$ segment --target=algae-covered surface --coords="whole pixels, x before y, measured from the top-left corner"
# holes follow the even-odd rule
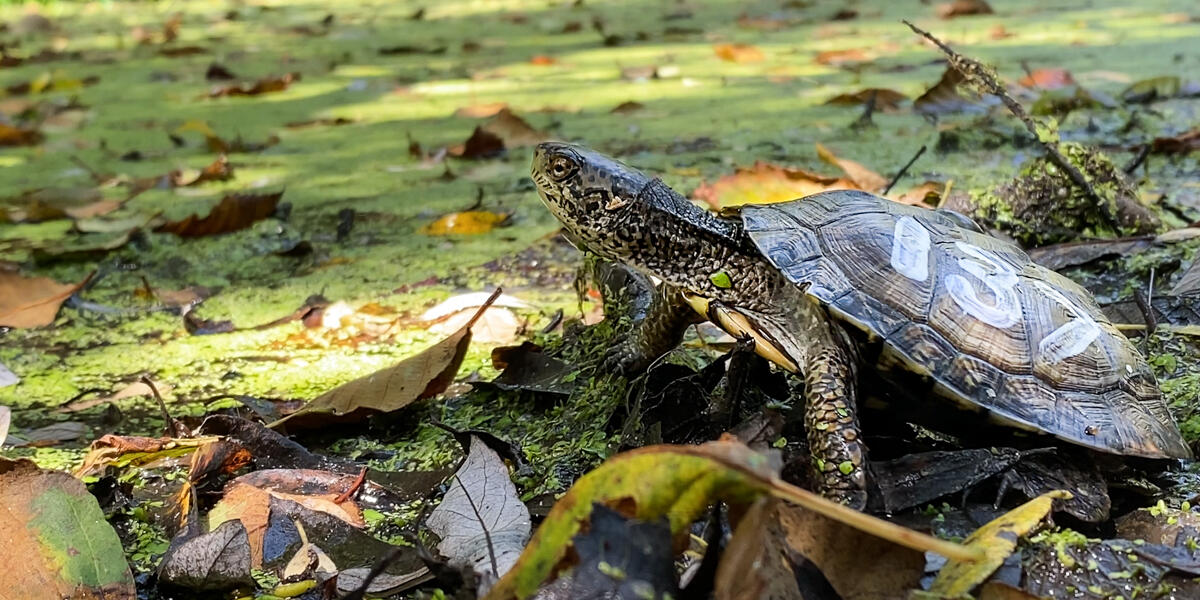
[[[169,388],[167,407],[178,418],[232,405],[214,397],[232,395],[303,401],[420,351],[441,338],[414,317],[449,296],[501,287],[530,306],[517,310],[528,336],[550,324],[559,309],[570,322],[593,305],[577,302],[571,274],[581,257],[552,236],[557,226],[527,180],[530,147],[519,144],[496,156],[455,158],[460,146],[503,105],[547,136],[591,145],[650,171],[685,193],[758,160],[832,173],[817,157],[816,142],[889,178],[923,145],[929,147],[897,189],[932,180],[981,196],[1021,173],[1040,151],[1003,110],[922,116],[905,101],[895,110],[878,109],[862,127],[862,107],[825,104],[832,97],[877,87],[915,98],[939,80],[945,67],[940,54],[899,22],[908,18],[970,56],[991,64],[1010,84],[1034,69],[1065,69],[1082,89],[1117,101],[1055,114],[1062,139],[1102,148],[1115,166],[1133,161],[1141,144],[1187,132],[1200,122],[1200,99],[1176,96],[1141,105],[1122,102],[1127,86],[1151,77],[1196,78],[1200,70],[1200,13],[1192,1],[993,2],[997,13],[940,20],[929,4],[887,2],[550,2],[530,0],[297,2],[257,0],[236,2],[63,2],[36,6],[50,24],[32,27],[22,5],[0,8],[8,28],[0,109],[10,120],[40,101],[42,140],[0,152],[0,189],[8,207],[27,204],[26,192],[46,188],[98,191],[103,198],[126,200],[103,220],[136,222],[204,215],[228,192],[281,192],[288,209],[234,233],[188,238],[145,230],[117,249],[46,261],[46,251],[97,246],[121,233],[77,233],[70,219],[0,224],[0,258],[22,273],[75,283],[97,273],[48,327],[6,330],[0,338],[0,362],[21,380],[0,390],[18,431],[68,419],[88,424],[88,436],[53,448],[17,450],[50,467],[72,465],[88,442],[103,433],[152,434],[161,430],[157,409],[147,397],[134,397],[68,414],[52,410],[76,398],[114,393],[144,375]],[[449,466],[457,455],[448,435],[425,422],[434,416],[451,425],[484,429],[524,444],[536,463],[528,491],[557,491],[617,446],[601,429],[609,408],[624,400],[624,386],[601,380],[558,404],[495,393],[413,406],[407,429],[351,439],[333,447],[352,455],[387,447],[389,469]],[[288,315],[314,295],[399,316],[400,330],[387,338],[354,344],[313,342],[300,321],[250,330]],[[1133,173],[1142,197],[1171,228],[1200,219],[1200,162],[1189,153],[1153,155]],[[1193,338],[1166,334],[1150,346],[1151,358],[1191,440],[1198,436]],[[157,185],[131,195],[131,182],[181,169],[194,174],[218,157],[203,132],[264,147],[228,152],[233,178],[190,186]],[[180,315],[138,292],[147,286],[161,291],[203,286],[213,292],[190,316],[207,321],[231,321],[239,332],[191,334]],[[439,235],[424,229],[444,214],[471,209],[510,216],[503,225],[482,233]],[[205,78],[217,64],[246,82],[298,73],[283,90],[243,96],[212,94],[230,81]],[[475,343],[459,376],[492,377],[488,343]],[[1156,271],[1158,289],[1168,289],[1192,258],[1183,254],[1169,269]],[[304,240],[312,252],[283,254]]]

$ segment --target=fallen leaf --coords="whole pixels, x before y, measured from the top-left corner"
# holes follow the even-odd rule
[[[1061,491],[1054,491],[1035,498],[982,526],[965,539],[965,545],[982,551],[984,559],[976,561],[962,561],[951,558],[939,572],[929,591],[942,598],[959,598],[968,594],[994,572],[1015,549],[1019,540],[1030,533],[1043,522],[1050,513],[1056,500],[1068,498],[1071,494]]]
[[[33,223],[64,218],[84,219],[102,215],[115,210],[121,206],[121,202],[104,199],[100,191],[93,188],[42,188],[24,192],[17,196],[4,201],[9,207],[0,207],[0,222]]]
[[[536,130],[523,119],[507,108],[503,108],[493,117],[481,126],[483,130],[496,136],[502,141],[505,148],[513,148],[534,146],[548,139],[547,135],[543,132]]]
[[[174,171],[171,176],[174,186],[181,187],[188,187],[200,185],[204,183],[216,181],[227,181],[233,178],[233,170],[224,153],[210,164],[197,172]]]
[[[95,497],[89,494],[83,483],[64,472],[41,469],[29,459],[12,460],[0,458],[0,523],[0,533],[6,555],[20,562],[19,568],[8,568],[0,571],[0,589],[9,598],[103,598],[115,600],[133,600],[136,596],[133,579],[118,537],[106,520]]]
[[[32,255],[34,263],[40,266],[64,262],[92,260],[97,257],[124,246],[136,235],[141,233],[140,229],[136,227],[116,235],[85,235],[66,243],[57,243],[33,248]],[[151,222],[157,223],[157,219],[151,219]]]
[[[981,103],[971,100],[959,92],[959,85],[965,81],[962,75],[954,67],[947,66],[939,81],[920,96],[914,100],[913,107],[917,112],[929,115],[935,115],[960,112],[981,112],[985,109]]]
[[[472,328],[473,339],[478,342],[498,344],[511,343],[524,325],[509,308],[529,309],[531,305],[513,296],[503,295],[497,297],[489,308],[483,312],[482,316],[474,316],[478,309],[488,301],[490,294],[486,292],[477,292],[451,297],[426,311],[418,318],[429,324],[428,331],[440,335],[449,335],[460,328],[473,317],[476,321]]]
[[[62,442],[77,440],[91,433],[91,428],[84,423],[75,421],[65,421],[56,423],[26,432],[10,434],[8,444],[15,447],[47,447],[56,445]]]
[[[531,65],[542,66],[548,66],[556,64],[558,60],[552,57],[544,55],[534,55],[529,61]]]
[[[887,461],[876,461],[871,463],[871,472],[880,492],[871,501],[881,504],[883,511],[892,514],[929,503],[939,498],[968,490],[991,477],[1004,473],[1021,459],[1021,453],[1011,448],[992,448],[921,452],[906,455]]]
[[[34,145],[42,141],[43,136],[38,130],[31,128],[23,128],[4,123],[0,123],[0,146],[23,146]]]
[[[838,67],[857,64],[869,61],[873,58],[865,48],[852,48],[851,49],[833,50],[819,52],[814,59],[816,63],[824,65]]]
[[[250,545],[246,527],[239,521],[225,521],[209,532],[191,537],[178,536],[172,542],[163,558],[158,571],[160,582],[190,590],[205,591],[219,591],[253,584]]]
[[[613,108],[610,112],[614,114],[618,114],[627,115],[639,112],[645,108],[645,105],[641,103],[633,101],[626,101]]]
[[[873,96],[876,109],[883,111],[894,111],[899,109],[900,105],[908,100],[907,96],[894,90],[878,88],[867,88],[854,93],[842,94],[833,97],[826,101],[826,105],[847,105],[851,106],[864,105],[871,101]]]
[[[822,144],[818,143],[815,146],[819,158],[828,164],[840,168],[843,172],[855,185],[859,189],[871,192],[879,192],[888,184],[888,180],[860,163],[847,159],[840,158]]]
[[[763,61],[765,57],[762,51],[754,46],[746,44],[718,44],[713,47],[714,52],[721,60],[738,63],[746,63],[759,62]]]
[[[502,102],[478,104],[464,107],[455,110],[453,116],[461,118],[486,118],[495,116],[501,111],[506,109],[508,105]]]
[[[1017,81],[1020,85],[1030,88],[1049,90],[1068,87],[1077,84],[1069,71],[1059,68],[1040,68],[1032,71]]]
[[[940,4],[935,7],[935,11],[938,16],[943,19],[948,19],[960,16],[967,16],[987,14],[994,14],[993,10],[985,0],[955,0],[951,2]]]
[[[511,215],[486,211],[476,210],[472,211],[456,212],[444,215],[420,230],[427,235],[476,235],[486,233],[507,223]]]
[[[1033,261],[1051,270],[1059,270],[1070,267],[1083,265],[1099,259],[1134,254],[1155,245],[1156,241],[1155,236],[1138,236],[1126,238],[1062,243],[1032,248],[1028,252]]]
[[[733,174],[721,178],[711,184],[705,182],[693,192],[692,196],[716,209],[744,204],[763,204],[788,201],[831,189],[858,189],[857,185],[850,180],[833,176],[827,176],[800,169],[757,161],[752,167],[739,169]]]
[[[500,457],[477,437],[471,436],[470,448],[466,459],[453,478],[442,501],[426,520],[426,526],[441,539],[436,549],[454,567],[472,570],[479,578],[479,594],[485,594],[491,583],[508,572],[519,556],[530,536],[531,517],[509,476],[508,468]]]
[[[458,331],[423,351],[392,366],[344,384],[312,400],[296,412],[271,424],[272,428],[289,423],[294,427],[317,424],[324,426],[340,420],[358,420],[368,413],[399,410],[417,400],[431,397],[445,390],[455,377],[471,341],[470,327],[475,323],[471,319]],[[480,316],[490,305],[490,300],[475,315]]]
[[[579,384],[579,379],[570,376],[579,369],[570,364],[542,353],[540,348],[530,342],[525,342],[518,346],[512,347],[500,347],[493,349],[491,358],[493,367],[503,372],[490,382],[472,382],[474,387],[492,387],[506,391],[521,390],[563,396],[568,396]]]
[[[476,159],[496,157],[504,153],[505,147],[503,140],[499,136],[484,130],[482,126],[477,126],[473,131],[471,136],[462,145],[451,148],[448,154],[470,159]]]
[[[0,326],[19,328],[41,327],[53,323],[62,304],[73,294],[84,286],[94,274],[90,274],[79,284],[61,284],[49,278],[42,277],[28,278],[11,271],[0,271]]]
[[[263,94],[284,91],[294,82],[299,81],[301,77],[300,73],[293,72],[278,76],[269,76],[260,79],[251,84],[241,83],[216,87],[209,91],[208,97],[213,98],[239,96],[255,96]]]
[[[204,445],[214,442],[218,438],[208,437],[182,438],[155,438],[135,436],[119,436],[112,434],[107,434],[93,442],[79,467],[74,472],[76,477],[102,474],[107,466],[122,467],[131,465],[142,466],[175,459],[189,455]]]
[[[1168,594],[1177,598],[1195,598],[1200,589],[1195,578],[1200,574],[1200,563],[1194,550],[1195,538],[1194,533],[1180,546],[1172,547],[1138,541],[1089,539],[1069,542],[1046,540],[1022,543],[1022,562],[1025,574],[1020,586],[1034,598],[1051,598],[1062,596],[1062,590],[1076,589],[1076,597],[1087,599],[1134,598],[1143,595],[1133,590],[1172,590]]]
[[[228,81],[237,79],[237,76],[227,68],[220,64],[215,62],[210,64],[205,73],[205,79],[208,81]]]
[[[971,564],[982,556],[979,550],[939,540],[859,512],[783,482],[769,465],[767,457],[730,438],[697,446],[649,446],[615,456],[579,479],[555,506],[540,526],[511,571],[502,578],[484,598],[491,600],[529,597],[544,582],[562,567],[570,552],[569,541],[583,528],[595,502],[615,508],[624,515],[643,520],[654,520],[664,516],[668,517],[673,535],[682,532],[715,500],[744,506],[763,496],[777,497],[894,543],[920,551],[930,551]]]
[[[283,191],[259,194],[247,193],[226,194],[205,218],[194,214],[180,221],[168,222],[157,227],[153,230],[157,232],[173,233],[181,237],[200,237],[227,233],[244,229],[256,222],[272,215],[275,211]]]
[[[942,198],[946,196],[952,182],[945,183],[933,181],[927,181],[913,187],[901,194],[893,192],[889,194],[888,198],[899,203],[930,208],[939,206]]]
[[[1175,136],[1155,138],[1151,143],[1151,152],[1163,154],[1184,154],[1200,150],[1200,127]]]

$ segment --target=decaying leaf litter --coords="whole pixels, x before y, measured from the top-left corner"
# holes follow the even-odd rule
[[[33,457],[43,468],[89,467],[85,480],[119,535],[137,585],[240,586],[291,596],[353,591],[369,578],[374,593],[464,592],[477,586],[386,545],[411,540],[446,489],[472,494],[467,473],[448,476],[475,437],[449,434],[440,425],[491,435],[536,523],[573,480],[618,450],[659,442],[696,443],[732,428],[757,448],[787,447],[787,381],[752,376],[764,367],[736,352],[718,366],[698,371],[724,344],[709,332],[639,381],[593,375],[597,352],[625,325],[620,317],[583,330],[598,317],[599,290],[618,288],[603,271],[577,302],[573,287],[579,256],[551,235],[555,227],[526,180],[529,144],[548,137],[580,141],[621,156],[718,208],[773,194],[778,201],[834,185],[881,191],[924,144],[929,149],[887,193],[894,200],[932,205],[951,200],[1026,244],[1070,243],[1038,250],[1094,290],[1131,334],[1150,331],[1143,344],[1191,441],[1199,435],[1191,267],[1197,206],[1195,53],[1187,44],[1200,26],[1187,3],[1101,4],[1087,12],[956,1],[935,7],[692,4],[638,11],[614,5],[514,6],[492,13],[465,5],[126,5],[41,6],[33,17],[8,8],[4,69],[5,219],[0,241],[6,284],[37,297],[0,301],[11,328],[0,341],[0,397],[13,411],[9,440],[34,441],[5,455]],[[1187,584],[1193,476],[1137,482],[1113,509],[1121,536],[1154,545],[1141,554],[1103,528],[1044,529],[1022,543],[1025,565],[1006,565],[978,593],[1034,595],[1065,588],[1089,598]],[[521,304],[487,308],[479,318],[525,349],[490,355],[492,343],[466,346],[455,380],[486,381],[507,365],[505,382],[476,393],[457,382],[425,402],[402,391],[386,409],[413,404],[333,431],[293,432],[295,442],[247,421],[203,415],[228,412],[270,423],[342,384],[392,366],[405,374],[430,355],[421,350],[462,332],[421,318],[439,301],[500,286]],[[1036,141],[994,101],[954,84],[938,54],[897,24],[910,18],[966,54],[996,65],[1009,90],[1038,118],[1054,117],[1061,139],[1102,149],[1105,158],[1069,149],[1087,167],[1131,172],[1137,195],[1165,225],[1151,232],[1110,224],[1104,215],[1006,207],[1004,193],[1060,189],[1046,173]],[[641,564],[664,564],[663,541],[680,529],[594,512],[577,512],[604,528],[574,537],[580,567],[558,580],[564,598],[610,588],[624,594],[715,589],[719,595],[749,593],[697,557],[682,581]],[[828,586],[845,598],[878,586],[803,548],[831,526],[756,516],[738,534],[779,540],[777,547],[808,598]],[[997,514],[982,487],[958,510],[954,495],[918,501],[905,524],[960,539]],[[1017,491],[1037,489],[1039,454],[1017,456],[1001,447],[979,460]],[[213,507],[233,500],[233,513],[275,537],[269,569],[230,520],[213,522]],[[628,526],[649,561],[617,561],[611,535]],[[127,594],[121,568],[108,563],[82,582]],[[978,474],[932,469],[949,494],[972,490]],[[929,448],[951,453],[962,446],[949,431],[917,431]],[[194,432],[165,431],[157,397]],[[399,496],[381,507],[362,506],[372,484]],[[693,538],[721,546],[719,515]],[[913,580],[935,564],[897,558]],[[50,543],[97,536],[93,522]],[[452,304],[468,320],[482,299]],[[562,543],[529,546],[546,557],[563,551]],[[276,483],[243,479],[281,468]],[[1048,509],[1033,509],[1023,529],[1033,529]],[[24,477],[34,477],[28,463],[5,463]],[[372,579],[371,569],[384,554],[393,559]],[[414,370],[431,381],[443,371]]]

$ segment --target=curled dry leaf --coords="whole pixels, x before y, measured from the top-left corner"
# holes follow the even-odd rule
[[[970,564],[983,556],[981,551],[936,539],[854,510],[782,481],[765,457],[731,438],[698,446],[649,446],[615,456],[579,479],[550,512],[512,570],[484,597],[489,600],[529,597],[554,573],[562,567],[570,552],[570,541],[585,525],[594,503],[600,503],[616,508],[624,515],[643,520],[654,520],[666,515],[673,533],[684,531],[711,503],[717,500],[744,506],[765,495],[780,498],[833,520],[919,552],[930,551]]]
[[[243,524],[236,520],[223,522],[208,533],[191,536],[181,535],[174,539],[163,558],[158,573],[159,580],[167,584],[190,590],[217,591],[253,584],[250,540]]]
[[[867,88],[857,92],[837,95],[827,100],[824,104],[833,105],[844,105],[851,106],[864,105],[872,101],[873,96],[876,109],[887,112],[898,110],[901,104],[908,101],[908,96],[890,89],[874,88]]]
[[[752,167],[739,169],[733,174],[721,178],[711,184],[702,184],[691,194],[695,198],[705,202],[714,209],[747,204],[762,204],[787,201],[831,189],[858,189],[855,183],[848,179],[823,175],[801,169],[757,161]]]
[[[254,96],[269,93],[284,91],[293,83],[301,79],[300,73],[294,72],[276,76],[269,76],[260,79],[251,84],[243,83],[220,86],[213,88],[207,96],[211,98],[239,96]]]
[[[271,424],[272,428],[287,424],[291,428],[300,427],[325,426],[332,422],[360,420],[370,413],[399,410],[417,400],[434,396],[445,390],[455,377],[471,341],[471,327],[475,321],[491,304],[494,298],[486,302],[464,326],[453,334],[414,356],[409,357],[392,366],[346,383],[312,400],[296,412]],[[500,295],[498,289],[492,296]]]
[[[474,210],[470,211],[455,212],[444,215],[421,229],[422,234],[438,236],[455,234],[460,235],[474,235],[486,233],[497,227],[505,225],[511,216],[510,214],[489,212],[489,211]]]
[[[63,302],[87,283],[95,273],[90,274],[79,284],[61,284],[51,279],[43,277],[29,278],[12,271],[0,271],[0,326],[19,328],[41,327],[53,323]]]
[[[828,164],[840,168],[843,172],[855,185],[857,189],[873,192],[877,192],[883,189],[888,183],[887,179],[858,162],[838,157],[826,147],[817,142],[816,150],[820,159]]]
[[[453,478],[441,503],[430,515],[426,522],[427,527],[441,538],[437,548],[451,566],[470,569],[479,577],[481,595],[497,579],[507,573],[516,562],[530,536],[531,520],[529,511],[521,500],[509,476],[508,468],[500,456],[477,437],[472,435],[468,456]]]
[[[173,233],[182,237],[199,237],[227,233],[247,228],[253,223],[271,216],[275,211],[283,191],[259,194],[245,193],[228,194],[204,217],[192,215],[180,221],[168,222],[155,228],[156,232]]]
[[[64,472],[39,469],[32,461],[0,458],[0,526],[0,539],[4,540],[4,555],[20,562],[0,571],[0,589],[7,598],[101,598],[116,600],[132,600],[136,597],[133,578],[124,556],[119,538],[106,520],[97,501],[79,480]]]
[[[746,44],[718,44],[713,47],[714,52],[720,59],[728,62],[745,63],[762,62],[765,58],[763,52],[758,48],[754,46]]]
[[[8,444],[15,447],[47,447],[56,445],[60,443],[79,439],[89,434],[92,429],[84,423],[75,421],[65,421],[56,423],[33,430],[9,435]]]

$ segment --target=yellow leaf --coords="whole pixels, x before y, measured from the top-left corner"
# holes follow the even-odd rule
[[[485,211],[466,211],[446,214],[430,224],[422,228],[422,232],[428,235],[447,235],[451,234],[472,235],[486,233],[506,222],[510,215]]]
[[[486,596],[486,600],[522,599],[531,596],[546,579],[565,566],[572,538],[582,529],[595,503],[605,504],[627,516],[641,520],[655,520],[666,517],[673,533],[682,532],[714,501],[745,505],[763,496],[773,496],[894,543],[921,551],[932,551],[963,562],[978,558],[978,551],[928,536],[854,510],[782,481],[769,465],[766,457],[731,438],[698,446],[649,446],[616,456],[579,479],[550,512],[512,569],[502,577]]]
[[[744,44],[718,44],[713,47],[715,54],[724,61],[739,63],[759,62],[765,59],[763,52],[755,46]]]
[[[1041,523],[1050,512],[1056,499],[1068,499],[1073,496],[1067,491],[1057,490],[1039,496],[980,527],[965,540],[965,546],[983,552],[984,560],[970,562],[964,562],[951,559],[941,570],[929,591],[937,597],[958,599],[966,596],[970,591],[993,573],[1014,550],[1020,537],[1027,535]]]
[[[875,192],[882,190],[888,183],[887,179],[858,162],[837,157],[833,152],[817,142],[816,150],[820,159],[826,163],[840,168],[847,177],[855,183],[858,188],[866,191]]]
[[[177,134],[189,132],[197,132],[206,137],[218,137],[205,120],[189,120],[184,123],[175,129],[174,133]]]
[[[42,73],[36,78],[30,81],[30,92],[35,94],[40,93],[49,87],[53,79],[51,73],[47,71]]]
[[[800,169],[760,162],[756,162],[752,167],[739,169],[732,175],[725,176],[710,184],[702,184],[692,194],[694,198],[705,202],[714,209],[718,209],[745,204],[764,204],[788,201],[831,189],[862,189],[849,179],[823,175]]]

